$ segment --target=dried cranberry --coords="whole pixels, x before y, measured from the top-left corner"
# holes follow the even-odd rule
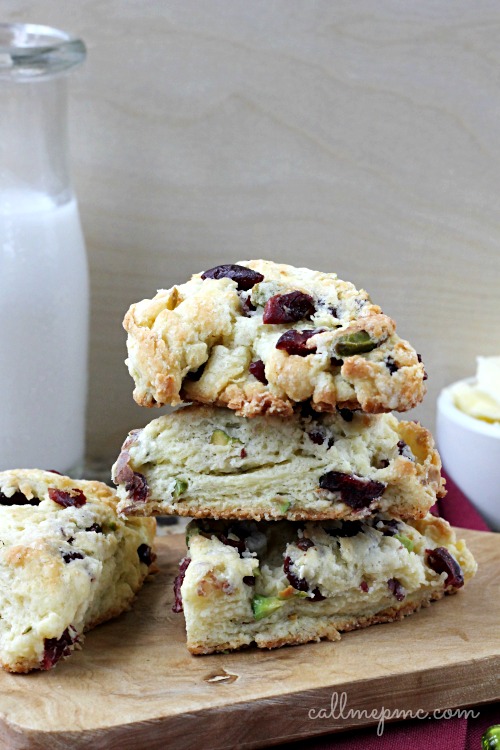
[[[196,382],[200,380],[203,374],[206,365],[205,361],[196,371],[188,372],[184,378],[190,381]]]
[[[320,477],[320,487],[331,492],[340,492],[340,500],[354,509],[359,510],[368,507],[373,500],[381,496],[386,489],[386,485],[377,481],[360,478],[352,475],[334,471],[330,471]]]
[[[353,411],[347,408],[341,408],[337,407],[337,410],[340,415],[344,421],[348,422],[352,422],[353,421],[354,413]]]
[[[385,358],[384,362],[391,375],[395,373],[399,368],[392,357],[390,355]]]
[[[39,498],[34,498],[28,499],[22,492],[16,491],[11,497],[7,497],[4,493],[0,492],[0,505],[7,506],[26,505],[37,506],[40,502]]]
[[[299,578],[290,570],[292,563],[290,556],[286,556],[284,560],[284,571],[287,578],[292,587],[299,591],[307,592],[309,589],[309,584],[305,579]]]
[[[249,366],[249,370],[252,375],[263,384],[267,385],[268,381],[265,375],[265,368],[264,364],[262,360],[258,360],[253,362]]]
[[[103,533],[103,529],[101,525],[97,523],[95,523],[85,529],[86,532],[88,532]]]
[[[344,538],[349,538],[357,535],[362,532],[362,523],[359,521],[350,521],[346,520],[346,521],[341,522],[341,526],[337,528],[324,528],[330,536]]]
[[[46,670],[51,669],[62,657],[67,656],[71,653],[71,647],[76,640],[71,636],[68,628],[67,627],[59,638],[49,638],[44,640],[44,652],[40,666],[41,669]]]
[[[313,591],[311,597],[309,597],[309,601],[321,601],[325,599],[325,596],[322,595],[319,589],[319,588],[316,587]]]
[[[345,363],[342,359],[332,356],[330,358],[330,365],[333,367],[340,367]]]
[[[295,291],[282,295],[276,295],[270,298],[266,303],[263,314],[263,324],[275,324],[290,323],[312,317],[315,312],[314,302],[311,296],[299,291]]]
[[[74,507],[79,508],[86,504],[86,495],[80,490],[75,488],[68,492],[54,488],[49,488],[48,493],[51,500],[56,503],[65,508],[68,507]]]
[[[325,440],[325,436],[318,430],[312,430],[311,432],[307,433],[312,442],[318,445],[322,445],[323,444]]]
[[[223,264],[205,271],[201,276],[202,280],[209,278],[214,279],[229,278],[237,282],[237,289],[245,291],[251,289],[254,285],[263,281],[265,276],[246,267],[235,264]]]
[[[242,458],[243,459],[247,457],[247,450],[246,452],[245,448],[242,448],[240,452],[240,458]]]
[[[238,550],[241,557],[246,548],[245,541],[238,539],[239,540],[232,539],[228,537],[221,532],[217,532],[216,536],[224,545],[230,546]]]
[[[417,353],[417,359],[419,363],[422,363],[422,359],[421,355]],[[424,381],[428,379],[428,375],[426,371],[424,369],[424,374],[423,379]]]
[[[419,363],[422,363],[422,358],[420,354],[418,352],[417,355],[417,359]]]
[[[397,578],[392,578],[387,581],[388,588],[398,601],[402,601],[405,597],[406,593],[403,587],[400,582]]]
[[[423,381],[426,381],[428,379],[428,375],[426,371],[424,369]]]
[[[383,533],[384,536],[394,536],[399,531],[400,525],[398,520],[394,519],[376,519],[374,525],[375,528]]]
[[[62,476],[62,473],[56,470],[50,469],[51,470],[46,470],[50,473],[52,473]]]
[[[255,584],[255,577],[253,576],[244,576],[242,580],[244,581],[242,582],[249,586],[254,586]]]
[[[128,493],[130,498],[135,502],[146,502],[149,494],[149,489],[147,481],[144,475],[134,471],[132,479],[125,484],[125,489]]]
[[[179,613],[183,611],[181,588],[185,577],[186,571],[191,561],[192,558],[186,557],[181,560],[179,567],[179,572],[174,581],[173,587],[174,595],[174,602],[172,606],[172,611],[175,613]]]
[[[310,539],[306,538],[303,537],[296,543],[298,548],[303,551],[307,551],[310,548],[314,546],[314,544]]]
[[[438,547],[434,549],[426,549],[426,561],[428,566],[438,574],[447,573],[447,577],[445,583],[447,587],[451,586],[458,589],[464,585],[464,577],[460,565],[445,547]]]
[[[250,317],[250,312],[256,311],[256,307],[252,303],[250,297],[244,297],[240,296],[240,301],[241,313],[243,317]]]
[[[322,332],[323,329],[307,329],[302,331],[298,331],[293,329],[287,331],[281,335],[276,344],[276,348],[285,351],[290,355],[307,356],[316,352],[316,348],[307,348],[307,343],[310,338],[317,334]]]
[[[360,584],[359,587],[364,593],[367,593],[369,591],[369,587],[367,582],[363,580]]]
[[[153,552],[150,546],[144,543],[137,548],[137,553],[140,561],[148,566],[152,564],[156,558],[156,556]]]
[[[78,552],[74,551],[76,552],[66,552],[62,554],[63,559],[65,563],[68,563],[76,559],[83,559],[84,557],[83,553]]]

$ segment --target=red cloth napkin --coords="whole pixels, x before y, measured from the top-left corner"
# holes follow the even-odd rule
[[[459,718],[435,720],[412,720],[385,725],[382,737],[377,736],[375,727],[358,730],[352,730],[347,734],[334,734],[300,742],[300,750],[481,750],[481,737],[489,726],[500,723],[500,704],[496,704],[479,706],[473,709],[478,718]],[[477,530],[488,531],[488,525],[450,478],[446,476],[448,493],[444,500],[439,501],[435,511],[455,526]]]

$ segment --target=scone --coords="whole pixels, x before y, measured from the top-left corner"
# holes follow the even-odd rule
[[[310,400],[315,411],[332,411],[336,407],[362,410],[371,413],[408,410],[420,402],[425,392],[425,370],[415,350],[395,333],[395,323],[371,302],[367,293],[338,278],[335,273],[323,273],[262,260],[220,266],[193,276],[189,282],[161,291],[151,300],[144,300],[131,306],[123,322],[128,334],[128,368],[135,382],[134,399],[142,406],[177,405],[185,400],[228,407],[247,417],[265,413],[291,416],[294,403]]]
[[[448,593],[455,593],[476,571],[476,563],[463,541],[457,541],[454,532],[444,520],[429,515],[424,519],[405,523],[384,514],[360,522],[262,523],[195,520],[187,529],[188,551],[174,585],[174,612],[184,611],[189,652],[200,654],[240,648],[254,642],[262,649],[323,639],[338,640],[340,632],[400,619]]]
[[[113,479],[118,484],[119,512],[128,515],[172,514],[199,517],[262,519],[359,519],[379,510],[403,517],[422,517],[444,492],[440,460],[430,433],[417,423],[400,421],[392,414],[370,415],[361,412],[309,413],[294,412],[290,418],[261,416],[248,420],[227,409],[207,406],[190,406],[154,420],[146,428],[130,433],[113,468]]]
[[[75,481],[53,472],[34,470],[0,471],[0,664],[7,671],[18,672],[51,668],[83,641],[83,632],[127,609],[148,574],[154,556],[152,548],[156,525],[154,519],[121,520],[116,513],[117,498],[114,491],[100,482]]]

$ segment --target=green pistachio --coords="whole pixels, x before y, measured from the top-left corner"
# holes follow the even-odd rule
[[[482,750],[500,750],[500,725],[497,724],[489,727],[482,737]]]
[[[362,330],[341,336],[337,339],[334,347],[336,355],[341,358],[357,354],[366,353],[377,347],[377,343],[373,340],[367,332]]]
[[[414,542],[408,537],[404,535],[400,534],[395,534],[394,537],[395,538],[410,552],[413,550],[414,546]]]
[[[28,626],[22,633],[23,635],[28,633],[32,631],[32,626]]]
[[[286,601],[273,596],[269,597],[259,595],[255,595],[252,601],[252,608],[255,620],[259,620],[268,616],[285,605]]]
[[[188,486],[188,482],[184,480],[180,479],[176,479],[172,495],[173,498],[177,498],[181,495],[187,490]]]
[[[212,434],[210,441],[211,444],[221,446],[225,446],[229,444],[242,444],[242,441],[237,438],[232,437],[222,430],[216,429]]]
[[[279,509],[282,514],[288,513],[287,512],[291,506],[291,502],[289,501],[285,501],[279,505]]]

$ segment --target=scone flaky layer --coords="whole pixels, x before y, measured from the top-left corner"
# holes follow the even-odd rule
[[[463,541],[459,541],[447,523],[430,515],[423,519],[406,523],[383,514],[362,522],[337,522],[294,524],[286,521],[275,523],[193,521],[188,528],[188,553],[182,565],[184,572],[176,581],[176,611],[184,609],[188,648],[193,654],[240,648],[253,642],[267,648],[325,638],[337,640],[341,631],[398,619],[461,587],[476,572],[476,563]],[[443,558],[449,567],[441,565]]]
[[[224,408],[190,406],[154,420],[145,429],[131,432],[113,469],[113,479],[118,485],[119,511],[127,515],[172,514],[200,517],[270,519],[295,519],[360,518],[378,509],[405,517],[423,516],[444,492],[440,470],[441,464],[430,433],[417,423],[399,421],[392,415],[369,415],[358,412],[304,415],[298,412],[289,418],[263,416],[248,420]]]

